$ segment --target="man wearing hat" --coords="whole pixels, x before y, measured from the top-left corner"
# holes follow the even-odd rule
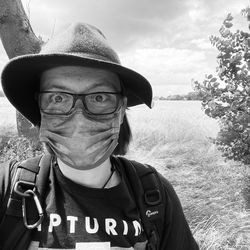
[[[47,164],[49,172],[43,185],[44,192],[40,202],[35,189],[30,189],[23,194],[33,197],[38,213],[43,209],[43,220],[31,225],[26,217],[29,209],[25,195],[22,199],[23,223],[32,232],[26,245],[28,249],[154,249],[189,250],[198,249],[185,218],[179,201],[171,185],[160,174],[157,180],[164,190],[164,202],[152,205],[146,212],[149,221],[158,214],[165,214],[158,220],[162,227],[158,232],[160,236],[154,244],[148,234],[147,223],[143,222],[139,210],[137,198],[134,194],[136,188],[130,184],[131,178],[126,174],[129,163],[114,156],[125,154],[131,135],[125,112],[126,108],[144,103],[151,108],[152,96],[152,90],[148,81],[142,76],[134,71],[122,66],[116,53],[108,44],[103,34],[96,28],[88,24],[78,23],[71,26],[60,35],[50,40],[42,49],[40,53],[16,57],[7,64],[2,73],[2,85],[6,96],[15,108],[36,126],[39,127],[39,139],[45,146],[47,154],[51,157]],[[9,167],[0,167],[0,200],[6,200],[6,192],[12,187]],[[15,184],[13,190],[18,190]],[[16,246],[12,249],[20,249]]]

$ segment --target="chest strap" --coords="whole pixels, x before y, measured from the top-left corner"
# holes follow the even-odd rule
[[[147,250],[155,250],[160,249],[160,240],[162,235],[164,222],[165,212],[166,198],[164,190],[162,184],[156,171],[153,167],[139,163],[134,161],[130,161],[122,157],[116,159],[122,163],[123,163],[126,174],[128,177],[129,184],[131,185],[132,190],[140,215],[142,224],[145,232],[148,239]]]
[[[51,155],[43,155],[45,156],[40,156],[29,159],[20,163],[16,163],[16,165],[13,169],[11,175],[11,189],[7,204],[7,208],[5,214],[0,226],[0,249],[26,249],[29,242],[29,240],[33,228],[41,223],[42,219],[42,208],[43,204],[39,204],[45,194],[49,172],[51,160]]]

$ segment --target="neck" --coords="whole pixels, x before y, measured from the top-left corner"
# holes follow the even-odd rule
[[[110,158],[109,158],[103,163],[97,167],[87,170],[81,170],[73,168],[62,162],[59,158],[57,159],[59,168],[65,177],[76,183],[87,187],[96,188],[102,188],[109,178],[111,174],[111,165]],[[110,188],[119,184],[120,180],[120,178],[117,172],[115,172],[110,179],[105,187],[106,188]]]

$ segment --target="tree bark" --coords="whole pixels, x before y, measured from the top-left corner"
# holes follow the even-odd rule
[[[42,42],[39,38],[37,38],[33,31],[28,18],[24,10],[21,0],[0,0],[0,37],[2,41],[4,47],[7,54],[10,59],[17,56],[27,54],[35,53],[39,53],[41,48]],[[30,122],[19,113],[17,112],[16,116],[17,122],[17,130],[19,135],[22,135],[30,139],[34,138],[35,129]]]

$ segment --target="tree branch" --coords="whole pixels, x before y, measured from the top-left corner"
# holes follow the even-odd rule
[[[33,31],[27,16],[24,10],[21,0],[0,0],[0,37],[2,41],[4,47],[9,58],[12,58],[16,56],[21,55],[33,53],[37,53],[41,50],[42,41],[37,38]]]
[[[28,18],[24,10],[21,0],[0,0],[0,37],[6,52],[9,58],[12,58],[21,55],[29,54],[34,53],[39,53],[41,48],[42,42],[41,40],[37,38],[33,31]],[[26,137],[33,140],[37,139],[37,132],[30,122],[26,119],[17,111],[16,113],[17,125],[18,134]]]

